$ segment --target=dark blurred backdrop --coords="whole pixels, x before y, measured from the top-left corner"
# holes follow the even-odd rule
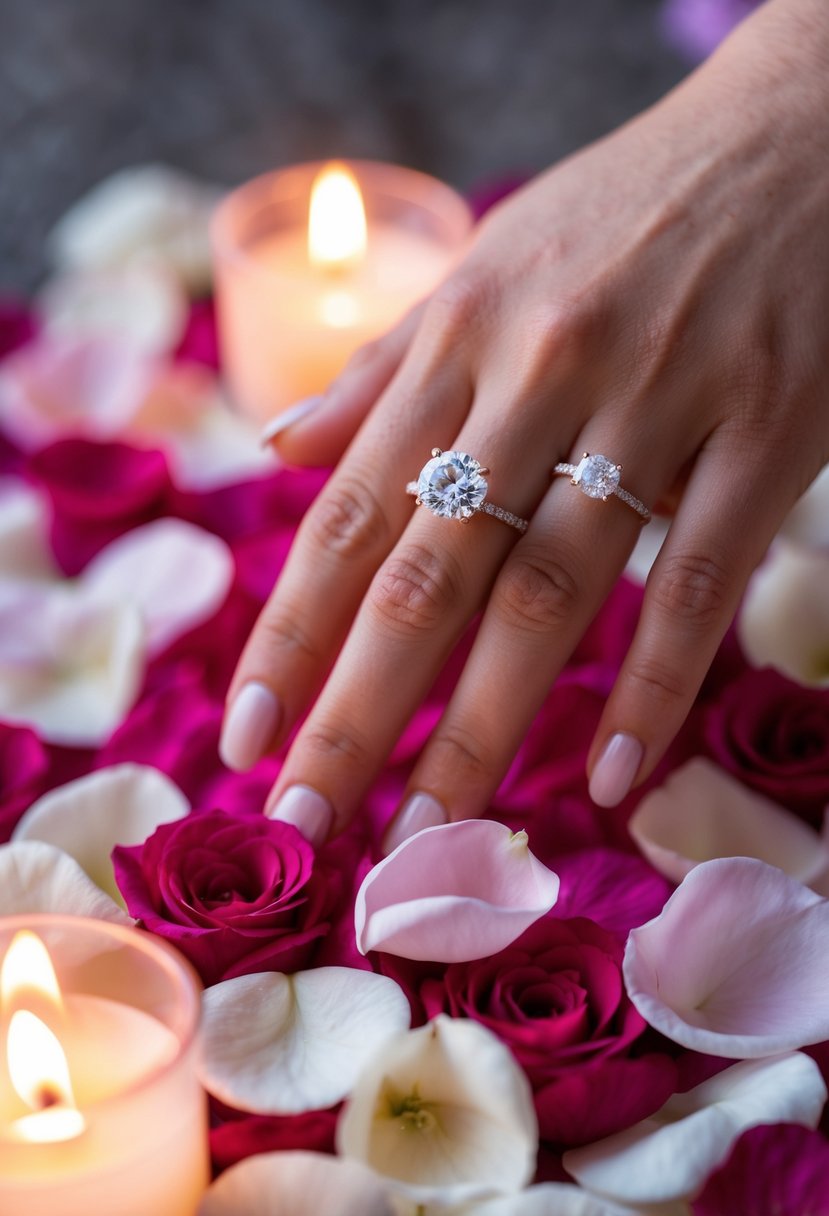
[[[434,173],[464,189],[505,174],[533,172],[606,131],[661,96],[689,67],[664,41],[658,0],[219,0],[0,0],[0,289],[28,290],[41,276],[44,235],[69,204],[91,185],[120,166],[159,159],[213,180],[234,183],[279,163],[337,155],[396,160]]]

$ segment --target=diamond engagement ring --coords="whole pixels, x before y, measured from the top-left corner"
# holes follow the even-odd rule
[[[431,460],[423,467],[417,480],[406,484],[406,493],[415,496],[418,505],[422,505],[438,516],[467,522],[473,514],[485,512],[524,533],[529,523],[516,515],[485,500],[488,488],[485,477],[490,471],[468,454],[458,451],[444,451],[433,447]]]
[[[585,452],[579,464],[563,463],[556,464],[553,470],[553,474],[564,474],[570,476],[572,485],[578,486],[582,492],[593,498],[599,498],[606,501],[610,495],[614,495],[638,513],[643,524],[649,523],[652,513],[642,502],[619,485],[621,466],[614,463],[602,455],[595,455]]]

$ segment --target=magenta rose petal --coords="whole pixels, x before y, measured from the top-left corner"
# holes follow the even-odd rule
[[[709,1054],[741,1059],[767,1056],[829,1039],[829,972],[825,966],[829,947],[829,902],[777,869],[753,858],[724,858],[703,863],[690,872],[656,919],[630,933],[624,959],[624,976],[628,992],[639,1013],[657,1030],[686,1047]]]
[[[778,1124],[753,1127],[741,1136],[728,1159],[709,1179],[700,1195],[691,1205],[693,1216],[731,1216],[738,1213],[753,1216],[825,1216],[829,1211],[829,1143],[820,1132],[795,1124]]]
[[[677,883],[698,863],[724,856],[748,856],[769,862],[807,885],[829,866],[829,848],[812,829],[800,819],[740,783],[734,777],[700,756],[671,773],[663,785],[646,795],[629,821],[629,832],[653,866]]]
[[[609,931],[617,933],[624,939],[631,929],[648,921],[659,913],[671,893],[672,888],[659,873],[636,857],[610,848],[585,849],[556,858],[556,869],[561,881],[561,890],[554,915],[564,918],[579,916],[589,918]]]
[[[381,950],[412,959],[451,962],[480,958],[504,948],[555,904],[559,887],[558,877],[538,861],[529,850],[526,832],[513,833],[501,824],[484,820],[467,820],[427,829],[408,839],[370,871],[359,890],[355,906],[355,924],[359,951]]]

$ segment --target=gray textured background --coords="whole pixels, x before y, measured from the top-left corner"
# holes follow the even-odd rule
[[[160,159],[213,179],[234,183],[279,163],[336,155],[396,160],[435,173],[462,188],[511,172],[532,172],[613,127],[660,96],[688,70],[660,37],[657,0],[317,0],[0,0],[0,288],[26,290],[42,275],[41,251],[46,231],[73,199],[102,177],[125,164]]]

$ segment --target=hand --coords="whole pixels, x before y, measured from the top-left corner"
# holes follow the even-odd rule
[[[536,180],[487,218],[462,266],[427,303],[387,337],[359,354],[318,408],[279,435],[279,451],[290,462],[319,463],[343,458],[301,526],[285,569],[244,651],[230,691],[222,755],[240,769],[279,744],[318,692],[269,799],[268,812],[293,821],[315,842],[348,822],[401,731],[473,615],[484,609],[480,630],[450,704],[415,768],[390,843],[429,824],[483,812],[557,674],[622,570],[642,523],[620,500],[591,501],[550,469],[590,450],[623,465],[622,485],[646,503],[678,503],[670,532],[650,576],[638,630],[599,725],[588,762],[591,795],[602,806],[614,805],[649,774],[685,718],[745,585],[787,511],[829,457],[829,110],[829,19],[821,0],[770,0],[707,64],[651,111]],[[489,500],[532,521],[525,535],[484,514],[463,525],[436,517],[403,492],[436,446],[469,452],[489,468]]]

